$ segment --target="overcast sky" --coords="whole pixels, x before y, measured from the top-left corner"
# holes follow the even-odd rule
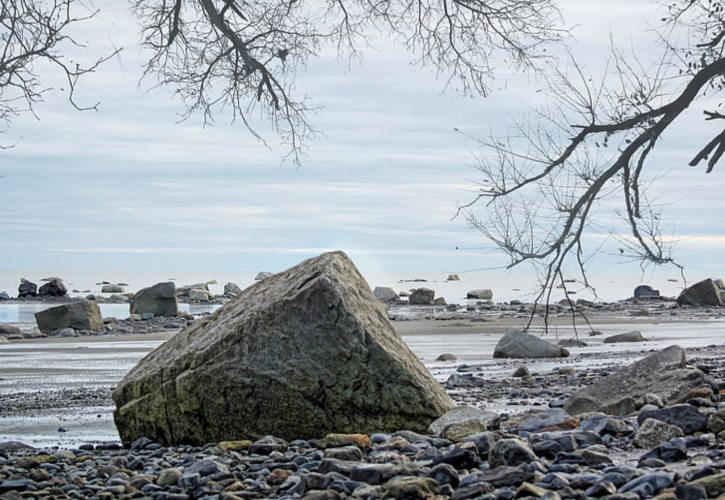
[[[409,272],[456,272],[504,265],[505,259],[488,249],[485,241],[454,216],[458,204],[471,200],[476,174],[472,167],[476,142],[454,131],[455,126],[476,137],[500,131],[537,102],[536,82],[501,70],[492,98],[474,99],[441,93],[444,84],[427,71],[410,67],[408,54],[382,40],[366,53],[364,63],[349,66],[324,57],[299,76],[299,87],[323,108],[312,120],[326,135],[311,142],[301,168],[280,164],[280,149],[269,150],[223,117],[212,127],[202,128],[197,118],[176,124],[181,106],[166,89],[147,91],[154,81],[138,82],[142,57],[137,46],[138,28],[122,2],[95,2],[103,10],[84,33],[91,46],[101,51],[123,46],[120,58],[108,62],[78,88],[81,102],[102,102],[98,112],[75,112],[59,94],[52,94],[37,108],[38,120],[27,114],[17,119],[3,141],[18,141],[14,148],[0,152],[3,239],[0,249],[1,269],[228,271],[278,270],[328,249],[344,249],[364,271]],[[677,252],[695,279],[720,273],[725,240],[720,167],[708,176],[686,165],[695,147],[712,134],[701,119],[691,119],[678,133],[667,134],[657,168],[664,176],[657,185],[667,206],[672,235],[682,239]],[[567,23],[576,26],[572,51],[595,67],[605,57],[610,29],[623,45],[642,43],[653,4],[644,0],[610,1],[576,0],[561,5]],[[605,258],[601,265],[624,264]]]

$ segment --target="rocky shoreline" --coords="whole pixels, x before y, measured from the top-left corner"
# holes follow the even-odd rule
[[[47,497],[72,498],[202,498],[300,498],[317,499],[354,498],[609,498],[613,499],[664,498],[715,498],[725,491],[725,345],[688,349],[688,361],[719,384],[719,393],[694,394],[683,404],[660,407],[660,419],[674,424],[645,425],[641,415],[651,406],[622,417],[593,413],[572,417],[560,410],[565,400],[578,389],[592,384],[622,367],[622,356],[610,355],[605,363],[594,366],[573,362],[548,370],[532,359],[522,376],[522,360],[509,360],[510,373],[496,378],[479,366],[458,363],[444,387],[457,404],[496,410],[487,430],[456,439],[405,431],[367,435],[334,435],[322,440],[283,440],[268,436],[255,441],[220,442],[199,447],[165,446],[142,438],[125,450],[118,443],[86,444],[74,449],[33,449],[18,443],[0,443],[0,494],[7,498]],[[57,399],[16,395],[15,410],[30,412],[63,402],[100,405],[110,404],[110,389],[59,394]]]

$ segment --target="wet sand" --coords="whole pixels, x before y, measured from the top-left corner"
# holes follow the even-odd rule
[[[112,419],[113,407],[109,397],[111,388],[148,352],[170,337],[170,333],[159,334],[22,340],[0,345],[0,441],[17,440],[36,446],[75,446],[87,442],[114,441],[118,439]],[[582,367],[611,364],[618,366],[631,362],[654,350],[658,350],[673,344],[694,348],[725,345],[725,320],[711,320],[628,318],[590,318],[592,326],[603,334],[595,337],[588,336],[589,328],[582,324],[577,327],[579,338],[590,344],[586,347],[571,349],[571,357],[554,360],[493,360],[492,355],[496,343],[507,328],[523,326],[525,320],[518,318],[486,320],[432,320],[398,321],[393,323],[415,354],[425,363],[438,380],[445,381],[460,364],[479,364],[488,377],[499,379],[508,376],[515,367],[525,364],[533,371],[550,371],[561,366]],[[554,317],[546,338],[553,341],[576,336],[570,317]],[[634,344],[603,344],[602,339],[609,335],[634,330],[640,330],[648,341]],[[457,362],[436,362],[437,355],[445,352],[455,354]],[[509,411],[524,411],[531,408],[521,406]]]

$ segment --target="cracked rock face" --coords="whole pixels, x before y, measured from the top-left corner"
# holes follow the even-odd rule
[[[367,433],[405,429],[425,431],[430,423],[455,405],[400,338],[388,321],[385,309],[373,295],[364,279],[343,252],[326,253],[254,284],[214,314],[184,330],[145,357],[114,390],[113,397],[117,407],[114,417],[121,438],[126,445],[143,435],[165,444],[187,443],[196,444],[271,435],[287,439],[321,437],[328,433]]]

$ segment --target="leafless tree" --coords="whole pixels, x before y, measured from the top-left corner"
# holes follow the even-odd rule
[[[561,38],[560,19],[550,0],[410,0],[373,1],[367,0],[252,0],[243,2],[232,0],[134,0],[133,8],[143,28],[143,42],[152,55],[146,67],[146,75],[156,75],[160,84],[171,86],[186,104],[185,116],[199,112],[210,123],[221,109],[228,109],[259,139],[263,140],[258,128],[259,118],[267,119],[288,149],[288,157],[298,163],[306,140],[316,132],[309,119],[312,106],[306,96],[298,95],[294,85],[297,71],[327,46],[334,46],[342,59],[359,56],[359,47],[377,35],[397,40],[415,54],[416,62],[434,69],[460,92],[487,95],[495,65],[493,55],[502,56],[502,64],[524,68],[536,67],[548,44]]]
[[[652,169],[651,156],[666,130],[675,124],[686,109],[697,104],[703,106],[704,120],[722,120],[725,116],[719,111],[725,73],[725,10],[722,2],[707,0],[681,0],[668,4],[657,35],[663,49],[663,57],[649,66],[614,49],[603,79],[591,78],[574,59],[566,69],[555,71],[548,81],[549,104],[507,138],[482,141],[483,146],[477,164],[483,178],[477,197],[460,209],[468,221],[509,257],[508,268],[531,262],[539,272],[541,288],[535,303],[549,305],[554,288],[567,289],[566,271],[577,269],[582,286],[595,290],[587,278],[586,267],[589,258],[600,249],[584,236],[612,225],[611,218],[599,224],[595,216],[612,206],[617,206],[631,234],[620,241],[620,253],[637,259],[643,264],[672,264],[683,270],[672,257],[671,246],[660,230],[660,210],[647,196],[645,172]],[[725,130],[721,130],[695,154],[689,165],[696,166],[706,161],[709,174],[725,152]],[[577,305],[567,297],[575,313]]]
[[[63,89],[67,94],[71,105],[80,110],[96,109],[97,104],[83,105],[76,100],[75,92],[78,81],[83,76],[96,70],[98,66],[112,55],[83,64],[65,57],[64,52],[75,46],[81,46],[70,33],[74,25],[91,19],[95,14],[77,0],[1,0],[0,5],[0,133],[7,130],[13,119],[23,112],[35,113],[34,108],[53,87],[46,82],[46,71],[59,73],[65,81]],[[84,11],[85,15],[77,16],[72,13],[76,10]]]

